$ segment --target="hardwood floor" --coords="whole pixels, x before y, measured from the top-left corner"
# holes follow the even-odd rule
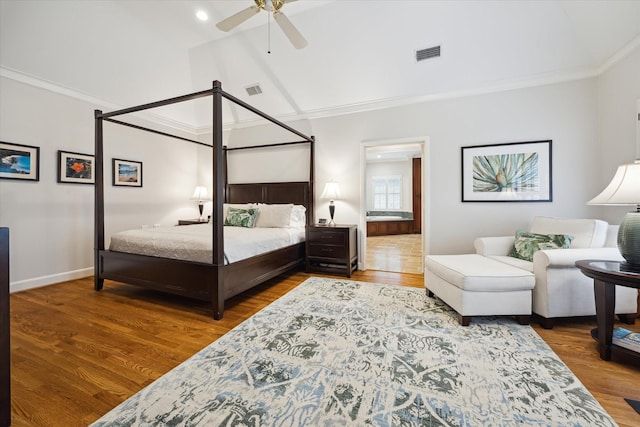
[[[11,312],[12,426],[86,426],[118,404],[308,278],[308,274],[297,272],[271,281],[231,300],[221,321],[214,321],[208,304],[107,281],[102,291],[94,292],[92,277],[12,294],[10,298]],[[640,400],[640,367],[600,360],[589,331],[595,324],[595,318],[561,320],[553,330],[544,330],[534,324],[535,329],[622,427],[640,426],[640,416],[624,401],[624,397]],[[419,274],[405,274],[370,270],[355,273],[351,280],[357,280],[419,287],[423,287],[423,276]],[[637,323],[633,328],[640,331]]]
[[[422,234],[406,234],[404,235],[374,236],[367,236],[367,254],[366,259],[367,269],[408,273],[423,274],[422,238]]]

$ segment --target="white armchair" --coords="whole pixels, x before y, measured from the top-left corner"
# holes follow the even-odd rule
[[[541,234],[568,234],[574,236],[569,249],[557,249],[539,250],[534,253],[532,262],[509,256],[515,240],[514,236],[486,237],[475,239],[474,246],[478,254],[533,272],[535,276],[535,285],[532,296],[532,312],[541,317],[541,324],[548,329],[552,328],[557,317],[566,317],[595,315],[595,306],[593,280],[587,277],[575,266],[575,262],[582,259],[623,260],[616,245],[617,227],[600,220],[535,217],[529,231]],[[636,289],[618,286],[616,290],[616,303],[615,312],[623,322],[633,324],[636,316],[638,293]]]

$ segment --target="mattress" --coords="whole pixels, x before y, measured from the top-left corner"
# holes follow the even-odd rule
[[[197,224],[192,225],[137,229],[118,232],[111,236],[109,250],[158,257],[206,263],[212,263],[212,224]],[[305,232],[304,228],[249,228],[224,226],[224,242],[225,264],[234,262],[304,241]]]

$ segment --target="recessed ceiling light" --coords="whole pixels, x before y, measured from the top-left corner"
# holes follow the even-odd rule
[[[199,20],[203,21],[207,21],[208,19],[208,15],[205,11],[201,10],[199,10],[198,12],[197,10],[196,16]]]

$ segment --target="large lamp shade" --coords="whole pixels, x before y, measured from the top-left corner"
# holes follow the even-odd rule
[[[640,269],[640,160],[637,160],[633,163],[620,165],[608,186],[599,194],[587,203],[591,205],[636,206],[636,210],[626,214],[620,226],[618,234],[618,247],[623,257],[633,269]]]

